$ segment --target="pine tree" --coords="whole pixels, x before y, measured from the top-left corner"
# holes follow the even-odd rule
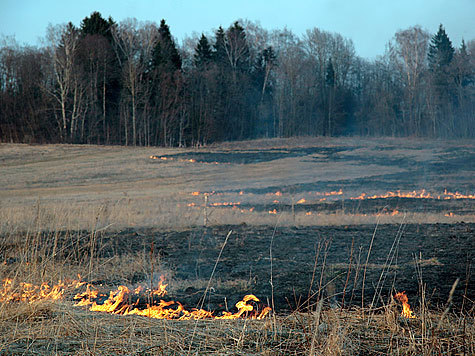
[[[449,66],[453,58],[455,51],[449,38],[444,29],[442,24],[440,24],[438,32],[432,38],[429,47],[428,57],[429,65],[430,69],[435,72],[442,70]]]
[[[220,26],[216,32],[215,37],[216,35],[216,41],[215,39],[213,58],[215,63],[220,64],[222,64],[227,63],[226,56],[227,58],[226,49],[226,35],[224,29]]]
[[[194,59],[194,63],[196,67],[200,69],[204,69],[208,66],[211,61],[213,57],[213,53],[210,45],[207,38],[203,33],[195,49]]]
[[[112,38],[111,27],[116,25],[110,16],[108,20],[104,19],[100,13],[96,11],[92,13],[89,17],[85,17],[82,21],[80,25],[80,30],[83,37],[90,35],[99,35],[103,36],[109,40],[109,42],[112,42]]]
[[[171,36],[169,27],[162,18],[160,25],[158,32],[159,32],[159,36],[155,46],[152,53],[152,67],[161,69],[169,72],[173,72],[177,70],[181,69],[182,63],[181,58],[179,54],[174,41]]]

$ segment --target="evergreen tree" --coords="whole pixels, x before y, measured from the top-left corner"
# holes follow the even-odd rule
[[[179,54],[174,41],[172,38],[169,27],[162,18],[160,25],[158,32],[159,32],[159,36],[155,46],[152,53],[152,67],[171,72],[181,69],[182,63],[181,58]]]
[[[430,70],[435,71],[444,70],[448,66],[449,66],[453,58],[455,51],[450,40],[443,27],[441,23],[438,32],[432,38],[429,47],[428,58]]]
[[[208,66],[212,59],[213,55],[210,44],[209,43],[207,38],[203,33],[195,49],[194,59],[194,63],[196,67],[200,69],[204,69]]]
[[[213,56],[215,63],[220,64],[222,64],[227,63],[226,56],[227,58],[226,49],[226,35],[224,29],[220,26],[216,32],[215,36],[216,36],[215,44],[214,45],[214,51]]]
[[[112,38],[111,27],[116,25],[110,16],[108,20],[104,19],[100,13],[96,11],[92,13],[89,17],[85,17],[82,21],[80,25],[80,30],[83,37],[90,35],[99,35],[103,36],[109,40],[109,42],[112,42]]]

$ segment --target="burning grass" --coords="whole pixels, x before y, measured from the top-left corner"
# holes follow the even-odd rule
[[[0,310],[0,353],[10,355],[22,355],[26,354],[47,355],[210,355],[355,355],[359,354],[372,355],[469,355],[475,352],[475,328],[472,318],[451,313],[447,315],[434,311],[422,311],[413,319],[402,318],[397,304],[390,304],[376,311],[322,307],[306,313],[296,312],[286,315],[275,315],[264,320],[160,320],[130,315],[126,316],[91,313],[79,308],[71,308],[67,302],[43,303],[37,301],[31,304],[19,303]]]
[[[229,143],[200,150],[79,146],[69,145],[54,146],[0,145],[2,172],[0,179],[0,319],[0,355],[391,355],[475,355],[475,339],[472,259],[470,250],[474,218],[473,173],[466,165],[473,152],[473,143],[445,142],[419,142],[399,140],[315,139],[300,139]],[[425,252],[423,244],[445,239],[439,250],[460,246],[467,249],[467,262],[436,253],[408,261],[396,247],[385,256],[372,256],[392,242],[397,245],[411,222],[412,254]],[[456,271],[462,279],[455,293],[437,304],[426,284],[433,271]],[[225,243],[213,231],[229,224],[250,228]],[[348,260],[333,260],[325,246],[334,233],[338,250],[348,252]],[[295,284],[308,282],[308,300],[298,299]],[[345,228],[356,240],[363,234],[365,246],[342,241]],[[309,262],[306,253],[318,248],[321,257]],[[370,238],[375,224],[387,235]],[[438,224],[466,221],[452,230]],[[438,292],[454,281],[449,273]],[[168,286],[155,279],[160,274],[166,275]],[[384,229],[381,224],[395,224],[396,230]],[[385,280],[395,280],[389,289],[382,286]],[[416,275],[399,276],[416,268]],[[79,282],[78,273],[90,283]],[[437,170],[441,162],[450,168]],[[407,295],[396,293],[396,289],[408,291]],[[465,262],[465,275],[459,271]]]
[[[189,309],[168,296],[166,281],[161,278],[154,288],[111,288],[106,284],[97,286],[66,278],[79,271],[99,281],[107,276],[110,281],[129,265],[142,266],[144,271],[153,271],[151,256],[147,254],[121,256],[122,266],[114,255],[107,259],[95,253],[82,258],[71,251],[69,255],[58,254],[54,259],[49,248],[37,248],[47,241],[33,239],[29,247],[18,244],[9,247],[19,251],[17,259],[0,266],[1,276],[10,276],[3,283],[0,293],[0,354],[11,355],[122,355],[255,355],[382,355],[468,355],[475,353],[474,303],[466,298],[466,308],[461,310],[452,306],[450,300],[440,308],[428,307],[429,303],[425,296],[423,279],[420,283],[422,292],[416,297],[394,292],[382,305],[358,307],[352,304],[346,306],[334,304],[334,297],[341,299],[341,291],[330,288],[333,272],[329,271],[325,279],[331,281],[312,289],[321,297],[308,302],[304,301],[292,312],[272,313],[253,296],[248,296],[234,306],[230,303],[229,313],[215,312],[199,308]],[[106,251],[100,236],[82,231],[82,247],[98,244],[98,251]],[[361,269],[350,258],[350,263],[342,267],[347,270]],[[63,276],[59,283],[50,283],[59,275]],[[317,265],[319,269],[331,268],[324,263]],[[427,262],[420,260],[417,265],[422,266]],[[391,266],[384,265],[382,270],[389,270]],[[370,263],[368,269],[379,268]],[[154,319],[157,314],[162,320]]]

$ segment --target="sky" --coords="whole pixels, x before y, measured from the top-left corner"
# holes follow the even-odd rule
[[[357,55],[371,60],[384,53],[386,44],[397,31],[418,25],[432,34],[437,32],[439,24],[443,24],[449,37],[455,47],[459,47],[462,39],[468,40],[475,39],[475,0],[270,0],[83,0],[76,1],[34,0],[0,0],[0,36],[13,36],[20,45],[41,45],[40,39],[45,37],[48,24],[55,25],[70,22],[78,26],[83,18],[90,15],[94,11],[98,11],[106,18],[110,16],[117,22],[130,18],[135,18],[140,21],[153,21],[159,23],[163,17],[169,26],[173,36],[181,43],[184,38],[195,33],[210,33],[220,25],[226,28],[238,19],[246,19],[259,22],[262,27],[268,30],[287,28],[300,37],[308,29],[316,27],[322,30],[339,33],[343,36],[353,40]]]

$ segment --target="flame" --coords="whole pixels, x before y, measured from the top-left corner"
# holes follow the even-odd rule
[[[216,203],[211,203],[210,206],[233,206],[233,207],[241,204],[241,202],[218,202]]]
[[[192,192],[191,195],[194,196],[199,196],[200,194],[200,192],[198,191],[194,191],[196,192]]]
[[[402,316],[406,318],[415,318],[412,311],[411,312],[410,306],[408,303],[408,298],[405,292],[400,292],[395,295],[394,298],[402,303],[403,309],[401,315]]]
[[[312,213],[313,212],[309,211],[307,212],[306,213],[307,217],[308,216],[312,215]]]
[[[216,165],[220,164],[220,163],[216,161],[212,162],[206,162],[198,161],[195,159],[178,159],[173,157],[159,156],[152,155],[148,157],[151,159],[156,160],[170,161],[175,160],[179,162],[197,163],[206,164],[211,164]]]
[[[378,195],[368,195],[364,193],[356,197],[352,197],[349,199],[355,200],[376,199],[397,197],[402,198],[432,199],[440,200],[461,199],[475,199],[475,195],[470,194],[466,195],[462,194],[458,192],[453,193],[446,190],[445,189],[443,195],[433,195],[428,192],[424,189],[418,191],[415,190],[411,192],[401,192],[399,189],[395,192],[389,191],[384,194]]]
[[[303,197],[302,199],[298,200],[296,204],[302,204],[306,202],[306,201]]]
[[[450,213],[446,213],[445,216],[448,217],[454,217],[454,213],[452,212],[448,212]]]
[[[3,280],[2,288],[0,291],[0,302],[26,302],[30,304],[40,300],[57,300],[62,299],[64,293],[67,288],[78,288],[85,283],[79,281],[65,282],[59,281],[57,285],[51,286],[45,282],[40,285],[36,285],[29,283],[21,282],[16,288],[13,284],[13,280],[8,278]]]
[[[277,214],[277,210],[275,209],[271,210],[267,213],[272,214]]]
[[[110,291],[108,295],[101,293],[91,284],[77,280],[66,283],[61,281],[52,286],[46,283],[35,285],[28,283],[20,283],[18,287],[14,289],[12,279],[4,279],[0,293],[0,302],[8,303],[21,301],[31,303],[41,300],[55,300],[64,299],[65,292],[72,289],[76,289],[86,284],[86,290],[82,293],[77,293],[74,298],[76,307],[82,307],[87,306],[92,311],[123,315],[138,315],[152,318],[185,320],[210,318],[215,319],[236,319],[241,318],[262,319],[271,311],[271,307],[256,308],[256,304],[261,301],[254,295],[247,295],[236,304],[237,313],[225,312],[216,316],[210,311],[195,308],[187,311],[179,301],[166,301],[159,299],[167,295],[165,280],[162,275],[158,285],[154,290],[147,290],[140,286],[133,290],[125,286],[119,286],[115,291]]]
[[[180,302],[174,301],[165,301],[161,299],[157,302],[153,299],[153,296],[162,297],[167,294],[166,287],[168,285],[163,283],[164,280],[162,276],[158,288],[147,294],[141,295],[140,291],[135,290],[135,298],[132,298],[132,292],[125,286],[119,286],[115,291],[111,291],[108,297],[104,300],[106,296],[100,294],[89,284],[85,293],[75,295],[74,299],[79,300],[74,306],[89,306],[90,311],[104,312],[113,314],[128,315],[137,315],[160,319],[177,319],[182,320],[211,318],[214,319],[238,319],[244,315],[249,318],[254,319],[262,319],[270,312],[271,308],[265,306],[259,313],[250,302],[259,302],[259,299],[253,295],[247,295],[235,305],[238,310],[236,313],[224,312],[219,316],[213,315],[213,312],[202,309],[198,309],[186,310]],[[141,300],[146,303],[144,308],[139,306]],[[137,300],[132,303],[128,301],[135,299]]]
[[[343,192],[341,188],[339,191],[323,192],[315,192],[315,195],[332,196],[341,195],[343,195]]]
[[[277,196],[282,196],[282,193],[279,191],[278,191],[274,194]]]

